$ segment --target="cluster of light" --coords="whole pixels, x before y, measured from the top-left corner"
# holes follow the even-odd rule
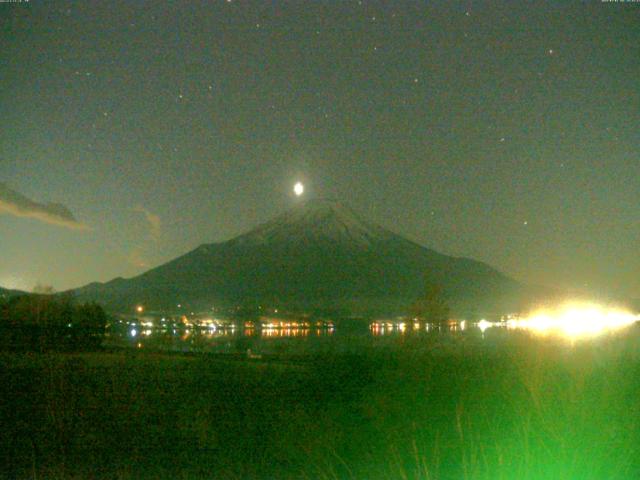
[[[390,332],[392,328],[392,323],[387,329],[387,325],[383,322],[375,322],[370,325],[373,335],[377,336],[379,335],[383,335],[388,332]]]
[[[481,331],[483,333],[490,327],[497,325],[500,325],[495,322],[490,322],[484,319],[481,319],[477,324],[478,327]]]
[[[541,334],[559,334],[571,338],[590,337],[624,328],[640,320],[640,317],[623,310],[613,309],[591,304],[569,304],[554,310],[541,310],[525,318],[507,320],[507,328],[526,329]]]
[[[202,332],[203,336],[209,339],[213,338],[226,337],[233,335],[233,332],[229,329],[217,329],[213,330],[211,329],[207,329]]]
[[[309,329],[293,328],[263,328],[261,331],[261,335],[264,337],[289,337],[308,336],[310,331]]]
[[[280,328],[308,328],[312,325],[307,321],[293,321],[289,320],[267,319],[263,319],[268,323],[264,323],[263,321],[260,322],[262,327],[271,329]]]

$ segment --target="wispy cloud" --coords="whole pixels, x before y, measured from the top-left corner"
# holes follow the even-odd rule
[[[160,236],[162,224],[160,217],[158,215],[154,214],[142,206],[139,205],[135,207],[134,206],[133,211],[140,213],[144,215],[149,225],[149,233],[153,240],[158,240]]]
[[[132,265],[137,268],[148,268],[149,266],[148,262],[143,258],[142,252],[140,248],[134,248],[131,252],[127,258],[128,263]]]
[[[76,219],[68,208],[61,204],[55,203],[39,203],[32,200],[10,188],[4,183],[0,182],[0,214],[4,213],[18,217],[31,218],[50,224],[77,230],[89,230],[90,228],[85,224],[80,222]]]
[[[150,238],[156,244],[160,239],[162,227],[162,222],[160,216],[152,212],[140,205],[139,205],[131,209],[133,211],[143,215],[147,223],[147,231]],[[139,269],[148,268],[149,264],[145,257],[145,250],[147,249],[137,245],[129,254],[127,260],[129,264]]]

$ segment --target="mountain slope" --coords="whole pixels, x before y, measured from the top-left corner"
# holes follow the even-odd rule
[[[18,290],[14,290],[6,289],[0,287],[0,300],[5,299],[18,295],[24,295],[27,293]]]
[[[215,304],[280,305],[303,309],[321,306],[359,310],[394,312],[404,308],[424,292],[425,278],[442,285],[455,310],[496,311],[515,306],[524,291],[521,285],[483,263],[464,258],[449,257],[423,247],[364,219],[347,207],[336,202],[321,200],[305,202],[247,233],[225,242],[203,245],[185,255],[131,279],[117,279],[105,284],[94,283],[75,291],[82,299],[102,301],[112,308],[129,310],[137,303],[143,303],[151,308],[174,308],[178,304],[188,305],[191,309],[207,308]]]

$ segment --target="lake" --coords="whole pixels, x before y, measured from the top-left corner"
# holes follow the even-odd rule
[[[120,348],[125,347],[160,352],[207,353],[255,356],[294,356],[338,353],[357,353],[362,347],[389,346],[404,342],[408,337],[417,338],[427,346],[432,345],[435,350],[465,348],[492,349],[515,338],[538,338],[542,335],[537,325],[515,324],[509,321],[493,322],[482,320],[478,322],[450,322],[446,324],[416,324],[412,326],[400,321],[377,321],[366,323],[349,324],[343,327],[332,325],[296,327],[261,328],[229,325],[201,327],[193,326],[186,328],[182,325],[175,324],[161,327],[151,327],[135,321],[118,323],[110,327],[104,346]],[[542,334],[568,344],[584,340],[638,332],[637,323],[633,321],[614,330],[588,331],[586,336],[582,330],[575,335],[567,335],[566,325]],[[257,321],[245,325],[257,325]]]

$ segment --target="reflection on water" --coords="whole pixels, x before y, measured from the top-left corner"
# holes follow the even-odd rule
[[[434,338],[439,335],[463,338],[478,338],[481,342],[488,336],[512,334],[514,330],[549,335],[555,334],[572,340],[615,331],[638,321],[639,317],[620,312],[592,308],[588,310],[565,309],[554,315],[545,313],[527,317],[507,316],[498,321],[479,320],[474,322],[465,320],[431,323],[408,319],[376,320],[368,324],[362,323],[341,324],[337,328],[332,321],[323,321],[263,319],[235,324],[216,320],[197,324],[180,319],[177,323],[163,319],[157,325],[150,321],[123,320],[110,327],[107,345],[167,351],[226,353],[243,354],[251,351],[254,359],[256,354],[311,353],[328,345],[334,348],[346,348],[368,337],[382,341],[383,337],[401,337],[412,335],[417,337]]]
[[[398,334],[403,335],[410,333],[437,333],[465,331],[468,322],[464,321],[451,321],[443,323],[407,322],[375,321],[369,325],[369,330],[374,337],[381,336]]]
[[[289,349],[292,340],[322,341],[333,336],[335,332],[334,323],[316,323],[289,322],[273,325],[257,325],[253,322],[241,323],[240,328],[233,324],[208,324],[204,326],[191,325],[187,327],[184,323],[165,324],[152,329],[135,321],[123,322],[110,326],[106,346],[128,346],[134,348],[144,348],[148,350],[194,352],[229,353],[261,352],[268,353],[280,353]]]
[[[353,344],[368,338],[414,335],[433,335],[463,332],[467,329],[465,322],[452,322],[437,324],[420,322],[386,321],[375,321],[368,324],[360,323],[355,327],[341,329],[332,322],[302,322],[288,321],[276,322],[271,320],[267,322],[242,322],[237,325],[231,324],[207,324],[200,326],[185,323],[165,324],[152,328],[133,321],[112,326],[110,330],[107,345],[116,346],[126,346],[150,350],[167,351],[248,354],[253,358],[258,354],[306,354],[318,351],[327,345],[339,349],[349,349]]]
[[[262,337],[297,337],[308,336],[310,331],[308,328],[263,328],[260,333]]]

